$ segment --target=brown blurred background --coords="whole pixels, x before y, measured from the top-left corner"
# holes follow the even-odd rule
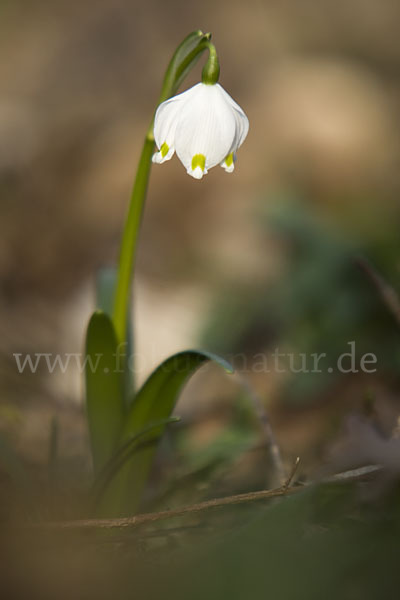
[[[211,31],[220,56],[222,85],[247,112],[251,133],[239,153],[235,173],[229,176],[217,167],[200,183],[189,178],[177,158],[153,170],[141,236],[135,310],[139,381],[168,353],[200,344],[225,353],[254,353],[283,343],[297,351],[323,351],[328,344],[343,352],[353,335],[345,324],[358,322],[364,352],[385,348],[376,376],[325,382],[299,395],[283,385],[276,373],[248,377],[270,410],[276,434],[287,456],[312,454],[341,416],[362,405],[368,391],[378,401],[381,421],[388,431],[394,426],[399,408],[394,361],[398,332],[370,282],[351,263],[352,252],[365,254],[395,287],[399,285],[398,239],[400,75],[399,3],[394,0],[238,1],[169,2],[4,0],[0,7],[0,391],[0,430],[11,439],[18,452],[37,465],[47,454],[51,419],[56,415],[60,425],[60,452],[79,462],[87,454],[80,375],[75,371],[18,375],[13,353],[82,352],[85,325],[94,304],[95,270],[116,263],[119,239],[141,145],[169,57],[182,38],[191,30]],[[215,372],[198,376],[186,390],[180,406],[184,414],[210,413],[207,432],[199,428],[196,439],[207,441],[218,428],[215,406],[226,406],[234,385]],[[335,341],[329,333],[321,342],[322,321],[313,317],[328,305],[335,308],[351,287],[344,311],[335,317],[343,327]],[[309,257],[323,257],[312,278],[297,280],[289,274],[308,273]],[[302,263],[295,263],[298,246],[315,238]],[[319,297],[321,290],[329,295],[316,307],[308,301]],[[335,276],[343,267],[348,275],[335,286]],[[200,79],[198,66],[184,87]],[[281,298],[291,299],[285,314],[273,312],[286,304]],[[310,344],[301,347],[306,338],[314,322]],[[323,274],[334,286],[329,292]],[[324,243],[332,238],[329,253]]]

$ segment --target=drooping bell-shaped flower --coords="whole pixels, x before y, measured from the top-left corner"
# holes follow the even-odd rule
[[[155,141],[159,151],[153,155],[153,162],[160,163],[170,160],[175,152],[186,169],[188,174],[197,179],[201,179],[207,173],[209,169],[219,164],[228,172],[233,172],[236,158],[236,152],[246,138],[249,127],[249,122],[243,110],[218,83],[199,83],[186,91],[173,97],[159,105],[155,117],[154,133]]]

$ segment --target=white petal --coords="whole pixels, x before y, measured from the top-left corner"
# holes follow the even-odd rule
[[[171,159],[174,153],[174,150],[173,145],[172,147],[168,147],[168,151],[165,155],[161,150],[159,152],[155,152],[152,157],[152,162],[155,163],[160,164]],[[161,144],[161,148],[162,150],[162,146],[165,144]]]
[[[215,84],[220,88],[220,90],[225,99],[230,105],[233,108],[235,116],[237,128],[237,133],[234,146],[233,146],[232,150],[235,151],[240,147],[246,138],[248,133],[249,127],[249,122],[247,117],[243,110],[223,88],[219,84]]]
[[[229,153],[236,139],[237,125],[235,114],[221,92],[221,87],[217,85],[206,85],[201,83],[192,88],[193,92],[180,107],[178,122],[175,133],[175,149],[179,158],[190,173],[193,157],[199,154],[205,156],[205,168],[208,169],[220,163]]]
[[[207,174],[207,170],[206,169],[203,171],[200,166],[197,166],[194,170],[191,168],[188,169],[187,172],[190,175],[194,178],[199,180],[202,179],[203,175]]]
[[[219,84],[211,85],[199,83],[188,90],[162,103],[156,110],[154,132],[155,140],[159,150],[152,157],[153,162],[161,163],[171,159],[175,151],[189,174],[196,179],[200,179],[207,173],[207,169],[219,164],[228,172],[233,172],[236,158],[236,150],[241,146],[247,135],[249,127],[248,120],[243,110]]]
[[[155,116],[154,127],[154,138],[159,151],[153,155],[153,162],[161,163],[171,159],[175,150],[174,142],[175,132],[182,103],[193,93],[194,87],[165,101],[158,106]],[[163,156],[161,150],[164,143],[168,146],[168,150],[167,154]]]
[[[236,153],[232,153],[226,157],[222,163],[220,163],[220,166],[224,168],[227,173],[231,173],[234,171],[236,159]]]
[[[173,148],[173,143],[177,120],[176,119],[180,106],[180,102],[173,98],[159,105],[157,112],[156,110],[154,129],[154,134],[156,145],[160,151],[162,146],[165,142],[170,148]]]

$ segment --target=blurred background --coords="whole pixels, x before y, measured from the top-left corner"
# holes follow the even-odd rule
[[[4,0],[0,6],[0,442],[40,476],[57,438],[57,456],[67,473],[88,473],[89,465],[81,376],[76,365],[49,373],[42,362],[35,373],[18,373],[14,353],[82,353],[84,330],[95,301],[95,276],[98,269],[117,262],[120,235],[143,137],[155,105],[166,65],[177,44],[191,30],[211,31],[220,56],[222,85],[244,109],[250,120],[250,134],[240,151],[233,176],[216,167],[201,183],[188,177],[178,159],[153,168],[141,236],[133,311],[136,329],[137,378],[139,382],[170,352],[198,346],[225,354],[250,383],[257,400],[245,396],[239,381],[211,368],[198,374],[184,391],[177,410],[184,421],[165,442],[159,472],[201,476],[198,487],[189,486],[176,503],[209,495],[255,489],[272,482],[259,416],[267,412],[287,470],[298,455],[304,477],[326,463],[339,464],[346,444],[346,419],[350,414],[369,419],[387,437],[395,429],[399,410],[399,328],[363,265],[366,259],[390,285],[399,291],[400,83],[399,3],[394,0],[327,0],[294,2],[289,0],[171,2]],[[366,352],[377,356],[375,373],[292,373],[289,368],[257,370],[254,362],[278,348],[298,362],[300,354],[327,353],[326,368],[355,341],[356,364]],[[344,462],[362,463],[366,455],[361,443]],[[185,81],[185,89],[199,80],[201,65]]]

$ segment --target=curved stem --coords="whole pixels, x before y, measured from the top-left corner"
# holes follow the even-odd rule
[[[154,115],[147,132],[142,151],[131,196],[128,213],[123,232],[119,263],[118,276],[115,294],[113,320],[118,340],[121,344],[127,340],[127,328],[130,298],[130,292],[135,262],[138,237],[146,195],[151,165],[151,160],[154,149],[154,136],[153,132],[154,120]],[[201,40],[194,49],[187,53],[177,66],[174,62],[175,54],[166,72],[157,106],[176,93],[177,89],[191,67],[203,51],[209,49],[210,55],[207,65],[211,59],[215,62],[215,47],[209,42],[210,34],[201,34]]]
[[[218,57],[215,46],[207,40],[204,45],[209,51],[209,56],[207,61],[202,71],[202,82],[209,85],[213,85],[217,83],[219,78],[220,70],[219,62]]]

